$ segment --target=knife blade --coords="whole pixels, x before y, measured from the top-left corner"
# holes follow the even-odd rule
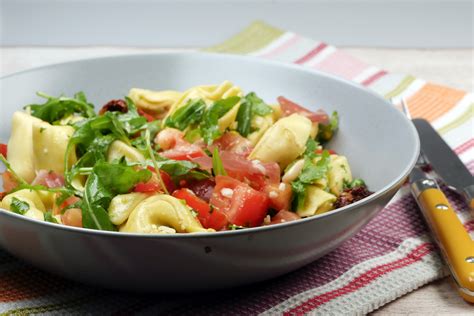
[[[463,163],[431,125],[430,123],[423,119],[412,119],[413,122],[418,132],[420,139],[422,151],[436,172],[450,188],[461,194],[472,211],[474,210],[474,178]]]
[[[443,257],[449,268],[452,276],[456,283],[460,294],[466,301],[474,303],[474,243],[445,196],[438,186],[437,182],[429,177],[422,171],[421,166],[425,164],[424,158],[427,157],[430,162],[432,162],[431,157],[436,153],[436,160],[440,162],[439,156],[443,155],[443,152],[437,152],[435,149],[429,148],[429,145],[436,146],[440,146],[438,149],[447,149],[436,142],[431,140],[431,128],[426,126],[427,122],[416,118],[413,122],[419,134],[421,143],[421,153],[416,165],[410,174],[409,179],[412,193],[416,200],[440,250]],[[438,164],[438,166],[451,166],[449,162],[442,160],[443,165]],[[467,182],[458,181],[457,184],[463,185]],[[443,159],[449,159],[449,154]],[[454,155],[449,147],[450,154]],[[448,171],[443,174],[451,172]],[[438,137],[440,136],[435,132]]]

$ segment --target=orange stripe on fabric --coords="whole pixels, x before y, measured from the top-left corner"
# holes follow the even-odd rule
[[[431,122],[435,120],[451,109],[465,96],[466,92],[430,83],[428,83],[407,100],[411,115],[415,118],[420,117],[424,118]]]
[[[73,284],[57,277],[51,275],[35,269],[31,267],[24,268],[13,271],[9,271],[1,275],[0,276],[0,302],[11,302],[29,299],[32,299],[57,293],[73,286]]]

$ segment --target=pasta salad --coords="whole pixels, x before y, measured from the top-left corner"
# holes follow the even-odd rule
[[[371,194],[362,179],[353,179],[347,157],[323,147],[337,131],[339,118],[336,112],[329,115],[321,110],[313,112],[284,97],[278,97],[276,104],[268,104],[254,92],[246,93],[227,80],[219,84],[197,86],[184,91],[156,91],[133,88],[124,99],[111,100],[97,113],[82,91],[71,97],[37,94],[45,99],[45,103],[28,105],[13,114],[11,135],[8,144],[0,144],[0,158],[7,170],[2,174],[4,192],[0,193],[0,208],[38,220],[64,225],[93,229],[137,233],[167,234],[222,231],[277,224],[324,213],[357,201]]]

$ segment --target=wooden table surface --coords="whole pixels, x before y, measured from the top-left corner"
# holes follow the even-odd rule
[[[415,50],[409,49],[345,48],[344,50],[366,62],[392,72],[411,74],[429,81],[469,91],[474,91],[474,53],[472,49]],[[373,313],[373,315],[474,315],[474,305],[467,304],[457,295],[455,288],[449,277],[425,286],[386,305]],[[76,59],[100,56],[134,53],[151,52],[176,51],[176,49],[154,49],[107,47],[99,47],[49,48],[35,47],[29,48],[5,47],[0,49],[0,76],[33,67]]]

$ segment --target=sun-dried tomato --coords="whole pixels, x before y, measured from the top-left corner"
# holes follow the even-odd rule
[[[125,101],[120,99],[115,99],[117,100],[111,100],[104,105],[99,112],[99,115],[103,115],[106,112],[118,112],[127,113],[128,111],[128,107]]]
[[[348,188],[343,191],[337,199],[334,204],[334,208],[340,208],[347,205],[351,204],[364,198],[372,194],[374,192],[369,191],[366,186],[361,185],[353,188]]]

